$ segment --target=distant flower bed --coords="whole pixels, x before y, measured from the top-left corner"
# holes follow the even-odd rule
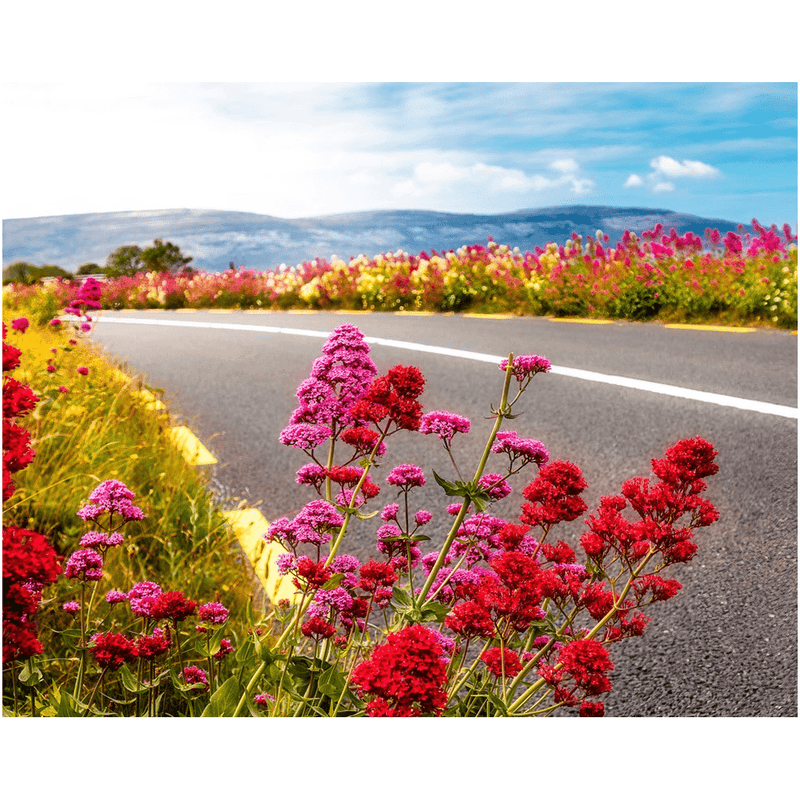
[[[102,301],[105,308],[229,308],[280,309],[297,308],[389,311],[420,310],[440,312],[464,311],[646,320],[743,323],[789,328],[797,327],[797,240],[789,226],[765,228],[753,219],[754,235],[706,229],[705,240],[692,233],[665,232],[660,224],[638,236],[628,230],[614,246],[602,231],[585,239],[575,233],[562,246],[554,243],[523,253],[489,239],[487,246],[473,245],[446,252],[422,252],[416,256],[399,251],[345,261],[317,259],[288,268],[266,271],[244,269],[176,275],[151,272],[108,280],[103,283]],[[78,287],[59,279],[43,287],[12,286],[5,301],[13,306],[15,297],[39,292],[47,296],[47,309],[69,305]]]

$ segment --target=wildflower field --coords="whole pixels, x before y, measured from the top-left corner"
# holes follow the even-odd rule
[[[102,308],[102,285],[89,277],[51,320],[32,296],[19,301],[31,316],[14,317],[4,335],[3,706],[8,716],[266,716],[469,717],[548,716],[562,708],[584,717],[602,716],[614,666],[610,652],[621,640],[644,635],[650,618],[642,610],[676,596],[682,585],[667,574],[696,555],[695,531],[719,519],[714,505],[703,497],[707,479],[718,472],[713,445],[698,437],[677,442],[650,462],[654,478],[632,477],[590,513],[581,495],[588,486],[578,464],[552,460],[545,444],[507,426],[519,413],[530,381],[546,380],[551,364],[544,355],[510,355],[498,365],[498,402],[490,408],[493,426],[477,465],[460,464],[457,441],[470,434],[470,420],[447,410],[423,411],[424,375],[414,366],[396,365],[380,376],[360,329],[350,324],[335,328],[296,391],[298,403],[278,439],[298,453],[296,479],[313,497],[293,518],[271,519],[262,537],[280,552],[274,566],[293,591],[275,604],[258,602],[250,571],[205,485],[168,442],[167,422],[150,392],[106,363],[87,339]],[[415,463],[392,462],[392,439],[399,434],[445,449],[452,468],[442,476]],[[493,505],[513,492],[507,479],[523,471],[530,478],[511,521],[493,515]],[[348,535],[358,526],[373,527],[375,557],[363,562],[347,552]],[[442,509],[418,508],[415,492],[431,480],[442,489]],[[576,542],[560,540],[558,526],[586,516],[587,531]],[[435,514],[451,520],[445,541],[434,543],[425,531]]]
[[[334,257],[269,271],[237,270],[175,274],[152,272],[104,280],[101,299],[106,309],[185,308],[287,309],[292,308],[361,310],[499,313],[726,324],[747,324],[791,329],[797,326],[797,240],[789,226],[765,228],[753,219],[754,235],[708,229],[704,240],[693,233],[664,232],[660,224],[638,236],[628,231],[614,244],[600,231],[584,240],[576,234],[562,245],[554,243],[525,254],[490,240],[487,246],[474,245],[447,252],[422,252],[415,256],[399,251],[368,257],[361,255],[346,262]],[[4,301],[12,311],[22,302],[35,297],[41,319],[70,304],[78,288],[71,281],[57,280],[43,287],[12,285]]]

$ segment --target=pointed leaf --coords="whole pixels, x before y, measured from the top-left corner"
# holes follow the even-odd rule
[[[238,679],[235,675],[226,680],[212,696],[209,701],[208,705],[204,710],[201,716],[206,717],[222,717],[231,716],[237,707],[241,693]]]

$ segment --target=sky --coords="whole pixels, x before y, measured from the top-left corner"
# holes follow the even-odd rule
[[[617,82],[250,81],[142,82],[127,80],[20,81],[3,83],[4,127],[2,217],[17,218],[94,212],[194,208],[249,212],[291,218],[380,209],[414,209],[487,214],[570,204],[655,207],[740,222],[789,223],[797,229],[797,82]]]

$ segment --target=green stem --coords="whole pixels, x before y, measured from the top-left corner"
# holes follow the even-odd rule
[[[490,453],[505,416],[508,412],[507,403],[509,388],[512,375],[513,354],[509,353],[500,406],[497,412],[494,425],[475,473],[473,481],[477,483],[481,476],[488,460]],[[420,601],[424,603],[438,573],[441,569],[465,516],[470,503],[470,498],[466,497],[432,569],[419,595]]]

